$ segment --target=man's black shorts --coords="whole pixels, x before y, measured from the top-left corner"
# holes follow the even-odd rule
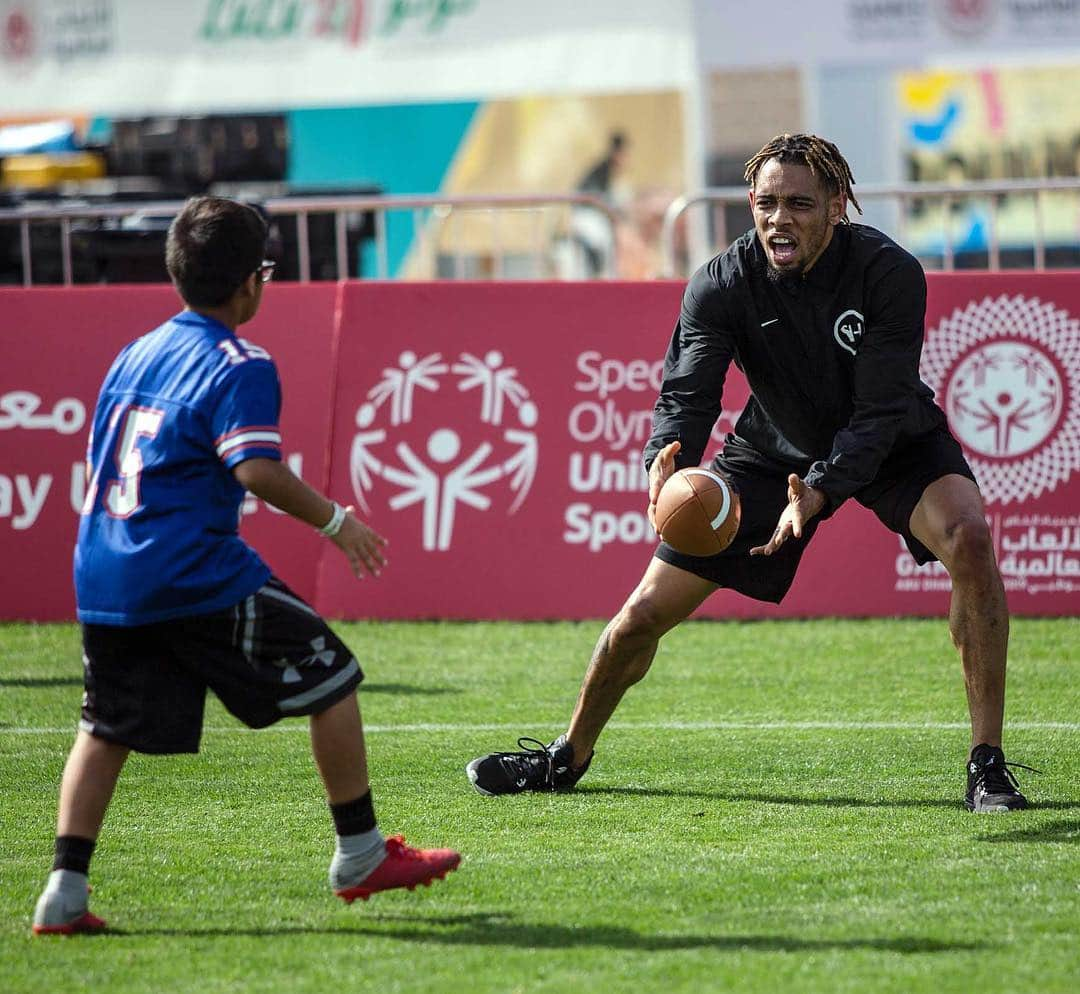
[[[355,658],[319,615],[281,581],[272,577],[262,588],[227,610],[142,626],[125,627],[88,624],[83,626],[85,693],[80,727],[93,735],[147,753],[197,752],[201,735],[206,691],[210,688],[232,714],[252,728],[265,727],[286,716],[319,713],[354,691],[364,677]]]
[[[734,541],[723,553],[712,557],[685,556],[664,543],[656,550],[656,557],[719,585],[760,600],[779,603],[789,590],[804,550],[825,517],[813,518],[804,529],[802,540],[790,538],[772,556],[749,556],[749,549],[768,543],[787,501],[787,477],[792,469],[767,462],[755,451],[729,436],[723,452],[713,461],[712,468],[732,482],[741,499],[741,525]],[[872,510],[889,529],[901,535],[916,561],[922,565],[937,558],[910,533],[910,518],[926,487],[943,476],[957,474],[976,480],[959,445],[945,427],[920,436],[892,452],[883,463],[875,480],[854,495],[857,501]]]

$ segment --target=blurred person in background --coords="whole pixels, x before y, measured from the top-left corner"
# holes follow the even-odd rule
[[[595,278],[608,274],[615,249],[616,227],[602,212],[587,206],[576,206],[571,212],[571,241],[581,254],[581,272],[576,274],[579,278]],[[594,196],[608,204],[613,210],[618,208],[621,197],[617,182],[626,167],[629,150],[629,140],[623,131],[614,131],[609,137],[604,156],[591,166],[575,187],[577,192]]]
[[[610,135],[605,155],[597,162],[591,166],[577,186],[577,192],[595,194],[604,199],[610,199],[616,180],[626,167],[629,148],[628,140],[624,132],[616,131]]]

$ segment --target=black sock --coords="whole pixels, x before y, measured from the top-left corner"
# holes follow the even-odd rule
[[[63,869],[87,875],[89,865],[97,840],[76,836],[67,835],[55,837],[55,855],[52,870]]]
[[[369,789],[363,796],[351,801],[329,805],[335,826],[336,833],[340,836],[356,835],[375,829],[376,821],[371,792]]]

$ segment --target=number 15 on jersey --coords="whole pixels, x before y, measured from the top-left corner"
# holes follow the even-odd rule
[[[114,456],[118,476],[107,485],[103,505],[110,516],[122,519],[129,517],[137,511],[140,505],[140,478],[144,464],[140,443],[155,438],[161,428],[165,411],[132,405],[117,405],[110,418],[110,428],[120,424]],[[89,487],[82,513],[89,514],[97,497],[100,469]]]

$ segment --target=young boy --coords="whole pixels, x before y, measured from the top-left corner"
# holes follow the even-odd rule
[[[161,754],[198,751],[207,687],[237,718],[256,729],[288,715],[309,715],[313,755],[325,787],[337,835],[330,885],[347,903],[382,890],[431,882],[457,867],[461,856],[450,849],[414,850],[399,837],[385,839],[376,826],[355,689],[363,677],[357,661],[316,612],[288,589],[238,536],[239,509],[246,491],[318,529],[344,552],[356,576],[380,574],[385,540],[357,518],[301,481],[281,462],[280,383],[270,354],[236,335],[236,328],[256,315],[274,264],[263,260],[267,227],[255,209],[230,200],[203,196],[189,201],[168,230],[167,268],[186,309],[122,351],[105,379],[96,408],[88,453],[88,487],[74,559],[78,615],[83,627],[85,686],[82,720],[62,778],[53,871],[34,911],[33,932],[46,935],[101,930],[106,924],[88,911],[88,867],[103,818],[129,750]]]

